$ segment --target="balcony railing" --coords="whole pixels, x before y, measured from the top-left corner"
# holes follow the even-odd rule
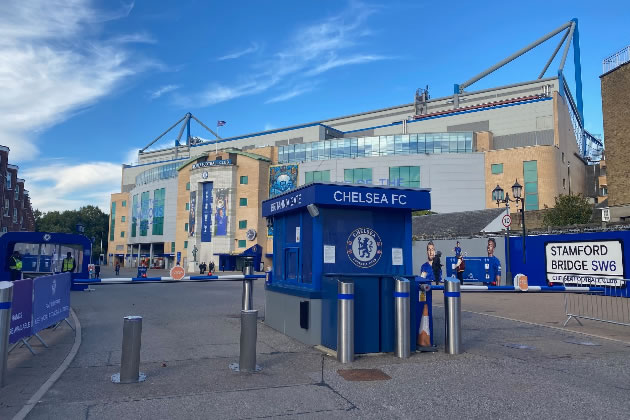
[[[630,46],[627,46],[618,52],[603,60],[603,74],[604,74],[630,61]]]

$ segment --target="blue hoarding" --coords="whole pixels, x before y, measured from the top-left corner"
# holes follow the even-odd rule
[[[32,335],[32,319],[33,297],[33,279],[13,281],[13,293],[9,343],[15,343],[21,339],[26,338]]]
[[[32,332],[36,333],[45,328],[68,317],[70,306],[70,287],[71,277],[69,273],[64,273],[33,279],[33,286],[34,295],[33,304],[33,321]]]
[[[212,234],[212,225],[211,221],[212,209],[212,198],[213,182],[208,182],[203,184],[202,210],[201,221],[201,242],[211,242]]]

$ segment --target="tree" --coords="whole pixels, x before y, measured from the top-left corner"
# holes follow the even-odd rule
[[[96,206],[89,205],[80,208],[79,210],[54,211],[43,213],[38,210],[34,211],[36,222],[36,231],[43,232],[76,233],[76,225],[81,222],[84,226],[85,230],[83,234],[93,242],[93,255],[97,256],[107,252],[109,221],[109,216],[103,212]],[[104,247],[101,250],[101,241]]]
[[[545,226],[563,226],[588,223],[591,219],[592,213],[592,207],[587,198],[580,194],[576,195],[565,195],[561,194],[555,198],[555,207],[548,210],[544,217],[543,222]]]

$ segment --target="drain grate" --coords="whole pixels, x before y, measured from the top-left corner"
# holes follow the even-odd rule
[[[520,349],[534,349],[534,347],[522,344],[516,343],[507,343],[502,345],[509,348]]]
[[[388,380],[392,378],[379,369],[343,369],[336,372],[347,381],[375,381]]]

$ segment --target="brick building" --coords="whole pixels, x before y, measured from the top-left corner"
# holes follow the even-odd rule
[[[630,156],[630,45],[615,54],[605,59],[603,63],[603,73],[600,77],[601,83],[602,108],[606,148],[606,176],[608,199],[608,204],[610,208],[610,222],[630,220],[630,179],[628,169],[628,163]]]
[[[12,231],[35,231],[35,222],[29,195],[28,191],[25,188],[25,180],[18,177],[19,166],[8,163],[10,148],[0,145],[0,174],[4,174],[5,182],[0,182],[0,233]]]

